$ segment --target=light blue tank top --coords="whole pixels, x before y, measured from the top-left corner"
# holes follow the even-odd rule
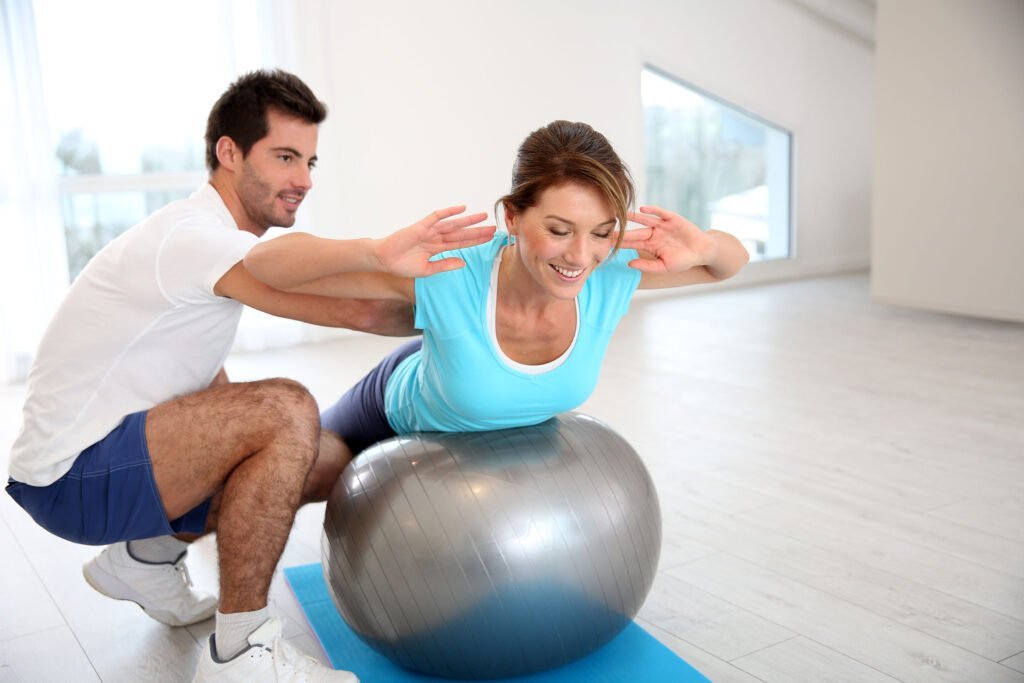
[[[466,260],[465,268],[415,280],[415,326],[423,331],[423,349],[409,356],[394,370],[385,390],[385,410],[392,428],[399,434],[421,431],[482,431],[537,424],[582,404],[594,390],[610,336],[627,309],[642,274],[625,264],[637,257],[635,250],[621,250],[591,273],[577,298],[578,323],[575,340],[562,357],[544,366],[523,366],[505,357],[494,338],[494,285],[500,253],[508,241],[506,233],[498,233],[490,243],[444,255],[456,255]]]

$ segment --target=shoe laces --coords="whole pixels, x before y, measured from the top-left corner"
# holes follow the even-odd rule
[[[322,666],[318,660],[304,653],[289,643],[279,633],[272,638],[271,642],[263,646],[273,653],[274,668],[276,674],[286,674],[291,672],[308,673],[313,673]],[[283,619],[282,621],[282,633],[283,631]]]
[[[190,591],[194,585],[189,572],[188,568],[183,559],[174,565],[175,570],[180,576],[182,581],[185,585],[186,589]]]

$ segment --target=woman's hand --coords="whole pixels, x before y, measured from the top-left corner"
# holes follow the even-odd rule
[[[471,227],[486,219],[487,213],[478,213],[456,217],[465,211],[465,206],[456,206],[435,211],[419,221],[375,242],[374,251],[381,270],[397,276],[413,278],[426,276],[463,267],[466,263],[460,258],[450,257],[434,261],[429,260],[438,253],[482,244],[492,239],[496,229],[495,225]]]
[[[627,265],[646,273],[675,273],[684,272],[698,266],[706,266],[713,263],[717,257],[718,245],[712,237],[680,215],[656,206],[641,206],[638,212],[630,212],[629,220],[647,227],[626,231],[621,247],[648,253],[651,257],[635,259]]]

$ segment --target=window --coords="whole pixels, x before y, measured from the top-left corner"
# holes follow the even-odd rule
[[[722,230],[740,238],[754,261],[790,257],[790,179],[792,134],[782,129],[648,66],[641,73],[641,90],[645,120],[647,201],[680,213],[702,228]]]
[[[58,174],[57,185],[70,280],[104,244],[169,201],[190,195],[206,179],[203,137],[209,107],[240,71],[266,65],[259,23],[261,4],[239,5],[237,16],[232,1],[187,0],[157,5],[125,0],[50,0],[32,3],[46,112]]]
[[[134,0],[4,0],[0,16],[0,204],[0,220],[5,242],[0,259],[0,383],[23,379],[46,325],[63,296],[69,282],[102,245],[168,201],[188,195],[206,180],[203,137],[208,109],[230,81],[247,70],[278,65],[300,71],[288,62],[298,55],[294,4],[257,0],[179,0],[173,3],[145,3]],[[240,331],[259,344],[268,322],[243,315]]]

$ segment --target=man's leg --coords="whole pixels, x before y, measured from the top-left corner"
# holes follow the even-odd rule
[[[305,480],[317,457],[319,434],[316,402],[302,386],[287,380],[266,381],[218,386],[161,404],[149,412],[146,423],[146,436],[156,482],[168,519],[178,518],[221,490],[216,526],[220,564],[221,612],[251,611],[265,606],[270,583],[299,505]]]
[[[148,452],[152,481],[165,520],[188,519],[184,530],[195,532],[193,537],[219,529],[218,539],[222,599],[225,611],[250,611],[264,607],[269,583],[294,518],[297,496],[317,452],[318,428],[315,402],[303,387],[285,379],[242,384],[216,383],[208,389],[163,403],[146,413],[142,449]],[[193,591],[184,562],[186,533],[115,543],[83,567],[87,581],[107,596],[135,601],[152,617],[170,625],[183,625],[210,618],[217,609],[217,598]],[[168,532],[183,530],[176,522],[173,528],[165,524]]]
[[[321,496],[330,475],[335,477],[346,462],[347,452],[341,444],[332,442],[328,453],[319,456],[320,432],[316,402],[301,385],[287,380],[266,381],[220,386],[173,400],[150,411],[147,417],[146,434],[156,482],[168,519],[174,519],[219,492],[206,528],[217,533],[221,596],[216,629],[201,657],[195,681],[274,680],[290,671],[306,680],[349,682],[356,678],[347,672],[329,670],[282,641],[280,621],[269,616],[267,601],[271,579],[289,535],[297,509],[306,498]]]
[[[135,601],[152,617],[170,625],[185,625],[210,618],[216,610],[217,598],[192,590],[184,561],[188,543],[217,529],[225,482],[219,482],[213,494],[185,517],[174,520],[172,530],[165,522],[206,492],[202,476],[187,482],[184,491],[192,496],[185,504],[172,504],[165,510],[161,499],[153,500],[161,511],[149,514],[165,520],[164,527],[177,533],[117,543],[107,548],[84,567],[85,577],[94,588],[108,596]],[[146,414],[138,432],[141,451],[158,451],[147,459],[160,474],[149,474],[154,493],[159,485],[167,498],[168,486],[161,460],[163,451],[179,459],[172,462],[176,466],[183,466],[191,441],[203,442],[202,427],[198,427],[210,411],[208,404],[214,401],[217,420],[228,416],[232,425],[244,431],[246,420],[260,420],[263,427],[273,427],[250,406],[253,401],[264,402],[263,412],[272,411],[280,422],[286,412],[265,401],[265,394],[281,391],[266,383],[231,385],[223,382],[216,385],[226,389],[215,393],[209,390],[179,399],[156,411],[156,418]],[[324,432],[321,436],[318,456],[303,484],[302,503],[326,499],[350,456],[349,451],[336,435]],[[165,422],[172,411],[187,414],[188,426],[174,441],[173,448],[164,448],[144,435]],[[221,429],[217,436],[242,442],[245,438]],[[204,444],[210,454],[225,449],[224,445]],[[202,465],[213,465],[217,461],[206,458]],[[222,574],[230,578],[232,571],[222,568]],[[244,418],[235,414],[240,410],[245,412]],[[145,489],[144,481],[135,485]],[[157,475],[163,483],[154,482]],[[232,409],[231,403],[242,404]]]

